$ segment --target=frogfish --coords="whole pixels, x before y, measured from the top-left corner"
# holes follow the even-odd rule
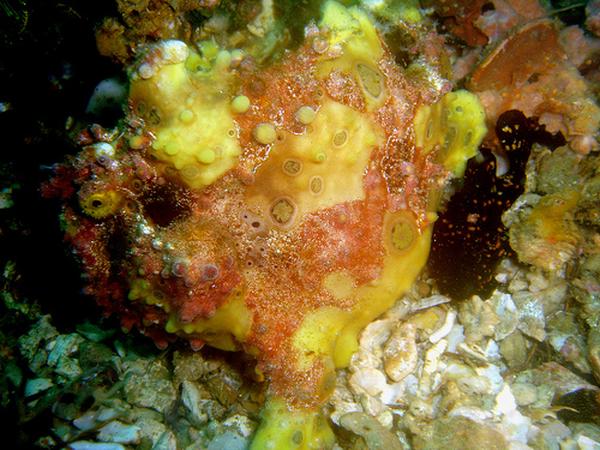
[[[242,50],[219,48],[214,42],[188,43],[177,40],[160,41],[146,46],[128,70],[129,92],[125,115],[114,130],[97,130],[85,139],[79,152],[57,167],[50,185],[62,202],[62,219],[67,239],[81,262],[87,292],[108,312],[119,317],[124,328],[137,328],[162,348],[175,338],[188,341],[195,351],[206,344],[227,351],[244,351],[256,360],[256,376],[268,383],[267,397],[251,449],[329,448],[335,438],[321,410],[335,386],[336,369],[348,366],[362,328],[388,309],[410,287],[427,260],[433,226],[447,181],[463,175],[467,160],[475,155],[486,132],[484,111],[476,96],[464,90],[434,89],[426,77],[415,77],[398,65],[370,16],[359,8],[326,1],[319,22],[307,27],[303,43],[270,64],[255,64]]]

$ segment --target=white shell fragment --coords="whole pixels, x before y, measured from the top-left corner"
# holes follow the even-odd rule
[[[532,295],[528,293],[519,293],[519,295],[514,295],[513,298],[519,312],[519,322],[518,329],[527,335],[541,342],[545,339],[546,335],[545,328],[545,317],[543,304]]]
[[[123,445],[116,443],[98,443],[90,441],[77,441],[69,444],[69,448],[72,450],[125,450],[125,447]]]
[[[429,336],[429,341],[434,344],[447,336],[451,331],[455,321],[457,315],[454,310],[449,310],[446,314],[445,320],[442,326]]]
[[[161,60],[165,65],[176,64],[183,62],[186,60],[189,54],[189,49],[185,42],[177,40],[168,40],[160,42],[159,47],[162,56]]]
[[[431,347],[426,354],[419,386],[419,393],[425,396],[429,395],[434,389],[439,382],[439,376],[437,376],[436,372],[440,363],[440,359],[447,346],[447,340],[442,339]]]
[[[387,375],[391,380],[396,382],[400,381],[415,370],[417,365],[418,359],[416,339],[416,326],[409,322],[396,327],[383,348],[383,362],[385,371]]]
[[[140,428],[134,425],[128,425],[116,420],[107,424],[100,429],[97,437],[100,441],[109,442],[114,442],[126,444],[132,444],[137,443],[140,439]]]
[[[52,387],[54,384],[51,379],[45,378],[36,378],[34,379],[28,380],[25,386],[25,391],[24,393],[25,397],[31,397]]]

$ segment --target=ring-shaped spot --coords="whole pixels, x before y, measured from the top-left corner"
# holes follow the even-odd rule
[[[292,223],[297,210],[297,208],[293,201],[288,197],[280,197],[273,202],[269,212],[272,219],[276,224],[282,226],[286,226]]]
[[[302,162],[296,159],[290,159],[285,160],[282,165],[282,169],[285,174],[291,176],[295,176],[299,175],[302,171],[303,166]]]
[[[309,188],[310,192],[314,195],[320,195],[324,188],[324,182],[321,176],[316,175],[316,176],[311,177],[309,181]]]

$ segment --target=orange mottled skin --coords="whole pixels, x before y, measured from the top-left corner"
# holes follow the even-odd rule
[[[358,288],[380,277],[385,253],[383,236],[385,213],[405,210],[413,216],[418,227],[426,227],[429,193],[445,172],[434,161],[434,154],[424,155],[414,147],[412,121],[417,106],[433,102],[438,95],[406,78],[386,49],[378,65],[387,95],[383,104],[369,113],[359,84],[348,76],[334,71],[323,79],[316,77],[317,54],[308,43],[267,69],[255,67],[249,59],[237,67],[240,76],[236,94],[251,98],[250,110],[235,117],[241,150],[239,165],[202,190],[187,189],[171,168],[151,156],[151,138],[130,112],[131,133],[142,137],[137,149],[129,148],[125,140],[119,141],[113,166],[100,166],[89,147],[66,165],[68,174],[61,174],[80,190],[89,188],[89,171],[95,172],[95,185],[118,190],[125,199],[117,214],[98,220],[85,218],[72,200],[64,203],[68,237],[81,257],[88,277],[88,293],[97,297],[107,311],[118,313],[127,327],[137,326],[163,346],[170,338],[163,330],[170,313],[183,325],[213,316],[230,296],[239,292],[252,318],[247,338],[237,344],[257,358],[257,368],[270,382],[271,391],[297,405],[312,406],[320,404],[332,390],[335,381],[323,375],[332,371],[320,359],[305,371],[299,369],[291,338],[308,313],[329,305],[348,310],[354,306],[352,298],[338,299],[322,287],[323,278],[342,269],[351,275]],[[248,218],[247,190],[269,187],[269,172],[262,167],[272,148],[255,141],[252,132],[259,123],[273,123],[278,129],[278,144],[285,146],[287,136],[303,134],[307,128],[294,119],[300,106],[312,106],[316,111],[327,97],[372,117],[384,134],[383,145],[373,147],[363,177],[364,198],[341,203],[303,215],[293,227],[269,228]],[[134,278],[146,282],[145,295],[154,295],[156,305],[127,299],[125,295]],[[196,349],[202,336],[180,332]],[[173,213],[162,216],[170,207]]]

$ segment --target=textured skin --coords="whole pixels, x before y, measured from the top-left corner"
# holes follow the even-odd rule
[[[419,107],[437,101],[442,94],[404,77],[364,12],[327,2],[320,27],[308,30],[305,44],[270,67],[260,68],[232,53],[207,46],[198,53],[179,41],[168,41],[148,48],[131,71],[130,107],[125,126],[116,132],[81,136],[86,145],[78,155],[59,168],[49,187],[65,199],[64,218],[67,237],[83,262],[88,290],[107,311],[118,314],[126,328],[137,327],[163,346],[176,335],[188,340],[195,349],[206,343],[227,350],[243,349],[257,358],[257,373],[268,380],[271,397],[253,448],[275,442],[275,448],[319,448],[330,444],[332,434],[315,413],[334,388],[335,368],[345,366],[356,347],[360,329],[391,306],[410,285],[426,261],[440,190],[451,173],[461,175],[466,159],[473,155],[485,131],[480,105],[467,92],[453,93],[433,108],[422,109],[413,130],[413,120]],[[240,95],[249,98],[249,109],[238,108]]]

